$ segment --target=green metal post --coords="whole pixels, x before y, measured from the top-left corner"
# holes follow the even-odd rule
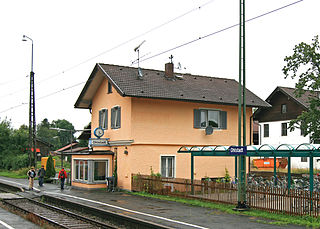
[[[245,0],[240,0],[240,16],[239,21],[240,19],[239,28],[239,85],[238,108],[238,145],[241,146],[241,145],[246,146],[246,113],[245,90]],[[246,155],[240,155],[238,162],[239,166],[238,171],[239,171],[238,194],[238,204],[235,210],[245,209],[247,208],[246,201]],[[242,145],[241,142],[241,107],[243,103],[243,126]],[[241,80],[243,75],[243,81]]]
[[[309,182],[310,186],[309,188],[310,192],[314,192],[313,191],[314,186],[313,188],[314,175],[313,160],[313,156],[310,156],[309,159],[309,167],[310,171],[309,176]]]
[[[238,158],[239,157],[235,156],[235,176],[237,179],[238,175],[238,165],[237,167],[238,162]]]
[[[243,64],[242,68],[243,76],[243,88],[242,86],[243,100],[243,146],[246,146],[246,74],[245,67],[246,69],[245,54],[245,16],[245,0],[243,0],[243,12],[242,17],[243,31],[242,45],[243,43],[243,53],[242,51],[243,59]],[[246,208],[246,161],[246,157],[245,155],[241,155],[242,164],[241,173],[242,171],[241,177],[242,175],[242,186],[241,195],[242,207]]]
[[[291,157],[288,157],[288,166],[287,164],[288,168],[288,173],[287,171],[288,175],[288,180],[287,184],[288,188],[288,192],[290,192],[291,184]]]
[[[314,179],[314,175],[313,160],[313,156],[310,156],[309,159],[309,165],[310,171],[309,178],[309,182],[310,188],[309,186],[310,194],[310,208],[312,211],[313,207],[313,200],[312,202],[313,195],[314,185],[313,183]]]
[[[191,193],[194,194],[194,189],[193,185],[194,177],[194,156],[192,152],[191,154]]]
[[[274,170],[274,175],[275,181],[275,185],[277,185],[277,181],[276,176],[277,178],[276,167],[276,157],[274,157],[274,166],[273,164]]]

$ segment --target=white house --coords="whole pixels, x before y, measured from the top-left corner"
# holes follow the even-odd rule
[[[277,87],[266,100],[273,107],[269,108],[259,108],[254,115],[254,120],[259,121],[259,145],[267,144],[274,145],[287,144],[294,145],[306,143],[312,143],[310,139],[309,135],[304,136],[304,133],[297,127],[293,132],[288,129],[290,121],[297,118],[302,112],[308,110],[308,98],[311,94],[307,91],[305,94],[298,98],[295,96],[293,88],[281,87]],[[309,157],[291,157],[291,168],[309,168]],[[320,158],[314,158],[314,168],[320,169]]]

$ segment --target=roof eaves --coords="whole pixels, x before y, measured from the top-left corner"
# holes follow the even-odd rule
[[[92,81],[95,76],[98,69],[96,64],[91,74],[79,96],[75,104],[74,105],[75,108],[80,108],[87,109],[89,108],[81,107],[79,105],[86,92],[90,85]],[[91,107],[91,103],[89,107],[90,109]]]
[[[192,99],[175,98],[161,97],[146,96],[134,95],[125,95],[129,97],[140,98],[153,99],[170,100],[186,102],[201,103],[211,104],[228,105],[237,106],[238,104],[238,102],[233,102],[235,103],[229,102],[211,101],[206,100]],[[259,104],[252,105],[254,104],[246,104],[247,107],[270,107],[272,106],[268,103],[267,102],[268,106],[258,105]]]
[[[279,89],[280,90],[286,95],[293,99],[294,101],[303,107],[303,108],[308,109],[307,105],[306,107],[305,104],[301,103],[296,97],[289,94],[285,91],[283,87],[278,87]],[[290,89],[292,89],[291,87]]]
[[[105,70],[100,64],[101,63],[97,64],[102,72],[103,72],[113,85],[119,93],[120,95],[125,96],[125,93],[123,91],[115,82],[109,75]]]

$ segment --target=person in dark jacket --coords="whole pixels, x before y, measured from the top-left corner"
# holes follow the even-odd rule
[[[62,168],[59,173],[58,178],[59,178],[61,182],[60,181],[61,186],[61,190],[65,189],[64,188],[65,179],[67,178],[67,174],[65,170],[63,169],[65,168]]]
[[[44,165],[41,165],[41,167],[38,172],[39,182],[39,186],[42,187],[44,182],[44,177],[46,172],[44,168]]]

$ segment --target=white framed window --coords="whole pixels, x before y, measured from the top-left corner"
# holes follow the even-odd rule
[[[116,106],[111,109],[111,129],[119,129],[121,126],[121,108],[120,106]]]
[[[163,177],[174,178],[175,176],[175,156],[161,156],[161,176]]]
[[[88,160],[74,160],[74,166],[75,170],[74,179],[77,180],[88,181],[88,172],[89,174],[88,167]]]
[[[308,162],[308,158],[306,157],[301,157],[301,162]]]
[[[281,113],[283,114],[287,113],[287,105],[285,104],[281,104]]]
[[[105,181],[108,176],[108,169],[109,165],[108,161],[96,160],[94,161],[93,176],[93,180],[96,181]]]
[[[222,129],[227,129],[227,112],[225,111],[216,110],[204,109],[194,109],[194,128],[205,128],[208,126],[212,126],[213,128]]]
[[[287,132],[288,126],[287,128],[287,123],[281,123],[281,136],[287,136]]]
[[[99,111],[99,127],[104,128],[102,129],[107,129],[108,127],[108,109],[103,109]]]
[[[102,183],[106,182],[106,178],[109,176],[109,160],[107,159],[74,159],[73,162],[73,180],[77,182],[89,183],[91,184],[98,183]]]
[[[265,124],[263,125],[264,131],[264,137],[269,137],[269,124]]]

